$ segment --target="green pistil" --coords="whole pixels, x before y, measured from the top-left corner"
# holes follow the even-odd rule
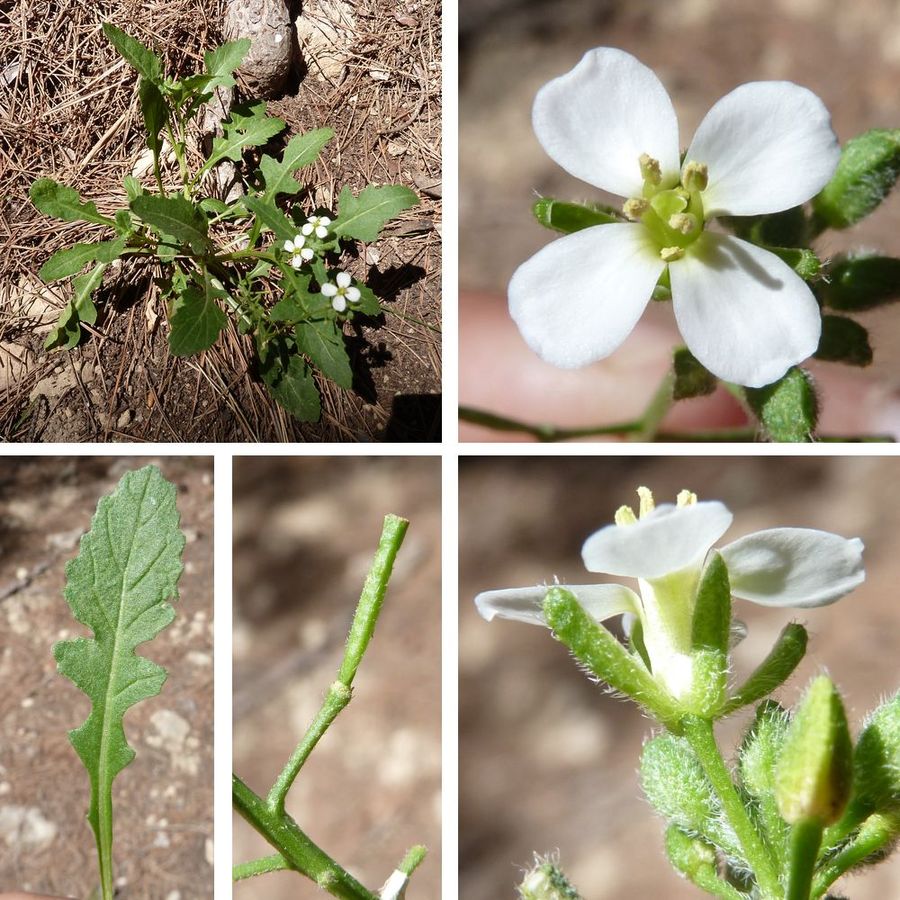
[[[667,263],[682,258],[687,248],[699,238],[705,225],[705,221],[701,194],[708,184],[708,171],[704,164],[689,162],[683,169],[683,184],[672,188],[662,189],[662,174],[659,162],[646,154],[642,154],[639,163],[643,182],[642,197],[627,200],[623,207],[624,214],[633,221],[639,221],[648,229],[662,259]]]

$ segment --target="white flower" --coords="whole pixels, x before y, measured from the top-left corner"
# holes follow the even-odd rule
[[[561,368],[576,368],[606,357],[626,339],[639,319],[661,274],[668,268],[675,318],[688,348],[707,369],[724,380],[751,387],[768,385],[817,350],[822,318],[814,296],[802,279],[776,255],[735,237],[705,229],[716,215],[745,216],[783,211],[809,200],[830,180],[841,154],[826,107],[812,92],[789,82],[756,82],[742,85],[718,101],[703,119],[681,164],[678,126],[672,103],[657,76],[632,56],[618,49],[602,48],[588,52],[573,70],[542,87],[533,108],[533,129],[546,152],[568,172],[598,188],[628,198],[623,211],[634,222],[594,226],[557,239],[519,267],[509,285],[510,312],[529,346],[547,361]]]
[[[331,219],[326,216],[311,216],[301,229],[302,234],[308,236],[314,233],[319,239],[325,239],[328,234],[328,227],[331,223]]]
[[[357,303],[361,298],[361,292],[356,286],[352,286],[352,279],[349,273],[341,271],[335,277],[336,283],[325,283],[321,288],[321,293],[331,299],[333,309],[338,312],[345,312],[348,303]]]
[[[695,595],[706,555],[732,524],[732,514],[721,502],[697,502],[695,495],[683,490],[676,505],[655,506],[649,489],[638,488],[641,504],[639,519],[628,506],[616,513],[616,522],[591,535],[583,545],[582,556],[587,570],[638,579],[639,594],[619,584],[565,585],[597,622],[622,614],[634,615],[640,622],[653,674],[675,698],[685,696],[692,688],[691,631]],[[733,596],[763,605],[802,608],[831,604],[863,583],[862,542],[815,529],[777,528],[749,534],[719,549],[726,564]],[[495,616],[544,625],[542,606],[547,586],[483,592],[474,599],[479,613],[490,622]]]
[[[314,251],[310,248],[305,246],[306,238],[302,235],[298,235],[292,240],[286,240],[283,246],[285,251],[292,255],[291,262],[292,267],[299,268],[305,263],[313,259],[315,255]]]

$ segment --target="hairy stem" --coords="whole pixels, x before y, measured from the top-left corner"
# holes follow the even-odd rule
[[[233,866],[233,882],[269,872],[291,869],[290,863],[279,853],[270,855]]]
[[[753,870],[763,896],[767,900],[775,900],[782,896],[775,865],[740,798],[717,745],[712,720],[687,715],[682,722],[683,732],[697,756],[705,773],[738,840],[746,861]]]
[[[816,860],[822,839],[823,825],[817,820],[808,820],[797,823],[791,831],[788,871],[788,885],[785,900],[809,900]]]
[[[829,887],[840,877],[852,868],[882,850],[892,842],[897,835],[892,824],[887,818],[875,814],[867,820],[853,840],[822,867],[815,878],[811,896],[815,900],[825,894]]]

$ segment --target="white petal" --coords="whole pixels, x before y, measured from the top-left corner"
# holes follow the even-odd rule
[[[296,269],[301,268],[304,262],[303,258],[299,255],[294,255],[291,259],[291,266]]]
[[[308,261],[313,259],[315,255],[314,251],[310,248],[303,248],[300,252],[300,256],[302,260]]]
[[[318,224],[321,226],[326,226],[331,224],[331,219],[326,216],[322,216],[318,218]]]
[[[315,230],[316,236],[322,239],[326,238],[328,233],[328,229],[324,226],[319,225]]]
[[[313,231],[314,225],[308,222],[302,226],[301,231],[303,235],[310,235]]]
[[[710,182],[702,197],[706,215],[751,215],[776,212],[801,204],[819,192],[833,175],[840,156],[840,148],[832,127],[829,112],[820,99],[809,90],[789,82],[755,82],[740,86],[717,102],[700,124],[685,159],[707,164]]]
[[[350,286],[351,282],[351,277],[349,273],[343,271],[337,272],[336,282],[339,287],[346,288]]]
[[[283,245],[284,250],[289,253],[293,253],[295,248],[294,240],[286,240]]]
[[[361,295],[360,291],[356,286],[351,286],[346,289],[345,294],[346,299],[350,302],[353,303],[359,302]]]
[[[675,317],[688,348],[707,369],[724,380],[751,387],[761,387],[777,380],[792,366],[805,360],[816,351],[821,331],[821,317],[818,305],[808,286],[786,263],[770,252],[729,235],[705,232],[684,257],[669,266]]]
[[[653,72],[628,53],[613,48],[600,48],[588,52],[572,70],[545,85],[536,96],[532,116],[535,133],[548,155],[563,168],[576,177],[606,191],[626,197],[641,196],[642,182],[639,160],[644,152],[659,161],[667,187],[677,182],[679,170],[679,148],[677,119],[666,90]]]
[[[634,524],[621,526],[610,525],[590,536],[583,545],[582,556],[588,571],[652,580],[699,563],[717,540],[725,533],[732,521],[732,515],[724,505],[716,500],[682,507],[666,504],[660,506]]]
[[[332,306],[335,311],[339,312],[343,312],[346,310],[347,304],[346,298],[341,294],[340,294],[333,297],[332,302]]]
[[[732,592],[735,596],[768,606],[811,607],[832,603],[862,584],[865,578],[862,556],[863,544],[858,538],[848,540],[834,534],[813,529],[791,528],[777,528],[748,535],[723,548],[721,552],[728,568]]]
[[[645,227],[635,224],[610,224],[591,227],[560,238],[545,247],[519,267],[513,275],[508,288],[511,315],[529,346],[546,361],[561,368],[577,368],[607,356],[621,344],[632,330],[647,304],[664,265],[649,241]]]
[[[546,625],[543,615],[543,602],[551,585],[489,591],[481,593],[474,599],[479,615],[489,621],[498,616],[531,624]],[[588,585],[558,585],[574,594],[583,608],[598,622],[623,613],[637,614],[640,601],[635,593],[625,586],[610,584],[592,584]]]
[[[321,293],[327,297],[333,297],[338,293],[338,289],[333,283],[327,282],[321,286]]]

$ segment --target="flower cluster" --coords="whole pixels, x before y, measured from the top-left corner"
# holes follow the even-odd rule
[[[588,52],[575,68],[541,88],[534,103],[533,124],[538,139],[550,157],[572,175],[596,187],[627,199],[622,210],[627,221],[593,226],[557,239],[519,267],[509,285],[510,311],[528,345],[547,361],[561,368],[580,367],[610,355],[633,330],[660,279],[668,278],[676,321],[689,350],[715,376],[750,388],[771,384],[818,349],[822,316],[809,286],[777,255],[752,243],[709,229],[710,221],[721,216],[751,216],[783,211],[808,201],[828,183],[841,156],[827,109],[813,92],[789,82],[756,82],[742,85],[717,102],[702,121],[683,158],[679,153],[679,127],[672,103],[657,76],[632,56],[618,49],[602,48]]]

